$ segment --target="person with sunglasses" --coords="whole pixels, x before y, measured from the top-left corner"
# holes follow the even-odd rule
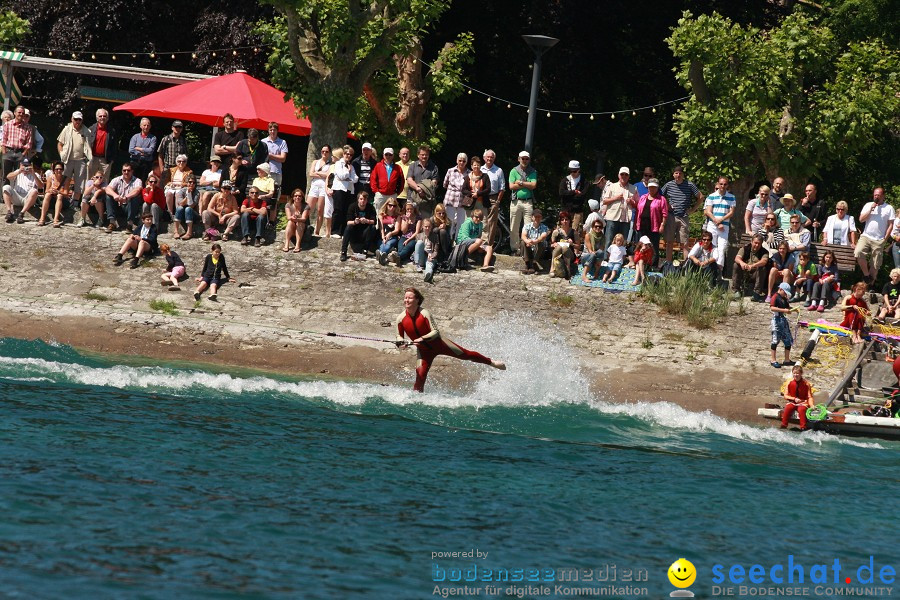
[[[102,228],[104,219],[104,206],[106,202],[106,184],[102,170],[97,170],[88,182],[84,190],[81,205],[81,227],[90,226],[90,220],[89,213],[91,209],[94,209],[97,215],[96,228]]]
[[[137,225],[144,211],[141,211],[143,198],[142,181],[134,175],[133,167],[129,162],[122,165],[122,176],[115,177],[105,189],[106,205],[106,213],[110,224],[114,224],[117,209],[120,213],[124,209],[127,220],[133,224]],[[159,209],[154,224],[158,225]],[[161,192],[160,191],[160,199],[164,203]],[[151,176],[154,180],[156,176]],[[102,214],[102,210],[97,212]]]
[[[61,227],[61,217],[64,205],[68,203],[70,192],[65,177],[63,176],[64,168],[63,163],[58,161],[51,164],[51,169],[47,170],[44,177],[45,183],[45,190],[38,225],[43,225],[46,221],[51,204],[55,203],[54,214],[53,227],[57,228]]]
[[[603,245],[605,240],[602,221],[596,219],[590,224],[590,229],[585,235],[583,241],[583,251],[581,257],[580,263],[582,267],[582,281],[587,282],[596,278],[599,273],[604,255],[604,249]]]
[[[394,163],[394,152],[392,147],[386,147],[383,151],[383,159],[375,165],[371,172],[369,184],[374,195],[374,207],[378,212],[386,202],[397,199],[399,194],[404,189],[404,179],[402,169]]]
[[[766,239],[764,245],[770,256],[777,252],[782,242],[786,241],[783,229],[779,226],[778,218],[772,211],[765,217],[763,226],[755,231],[754,233],[762,236]]]

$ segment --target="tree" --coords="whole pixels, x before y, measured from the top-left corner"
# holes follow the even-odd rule
[[[715,13],[695,17],[686,11],[667,41],[679,63],[675,78],[694,95],[677,113],[674,126],[679,150],[697,180],[707,182],[723,174],[733,180],[732,189],[739,201],[737,214],[742,214],[749,189],[757,177],[785,176],[790,190],[826,168],[886,141],[890,131],[900,128],[900,97],[892,93],[900,82],[900,54],[876,40],[841,45],[829,27],[816,24],[804,14],[792,13],[769,31],[740,26]],[[735,219],[735,235],[742,233],[742,219]]]
[[[357,113],[357,102],[378,70],[389,66],[393,55],[404,56],[417,44],[427,30],[449,6],[449,0],[372,0],[366,3],[355,0],[268,0],[282,15],[273,22],[261,24],[260,30],[272,48],[268,64],[274,83],[290,93],[298,106],[302,106],[312,122],[307,158],[308,163],[317,158],[320,146],[344,139],[350,123]],[[415,84],[415,74],[403,75],[411,84]],[[418,106],[418,100],[406,98],[409,107]],[[372,98],[378,98],[377,92],[372,88]],[[384,111],[384,105],[375,104]]]
[[[29,22],[27,20],[20,18],[18,14],[11,10],[0,13],[0,43],[7,44],[12,44],[20,41],[30,34],[31,30]]]

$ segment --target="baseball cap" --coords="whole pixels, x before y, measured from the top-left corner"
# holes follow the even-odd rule
[[[526,157],[526,158],[530,158],[530,154],[526,151],[522,150],[518,155],[519,158]]]
[[[644,244],[646,245],[651,244],[651,241],[648,236],[642,236],[641,238],[640,236],[639,242]]]
[[[383,154],[385,155],[389,154],[393,156],[394,152],[393,148],[389,147],[387,147],[383,150]]]
[[[72,113],[72,118],[75,119],[83,119],[83,115],[81,111],[76,111]]]
[[[172,127],[183,127],[183,123],[179,120],[175,120],[172,124]]]
[[[589,208],[593,211],[598,210],[600,207],[600,202],[595,199],[589,199],[588,202]]]
[[[362,149],[373,149],[373,147],[370,142],[366,142],[362,144]]]
[[[628,167],[624,166],[620,168],[618,172],[620,174],[626,174],[630,175],[630,170]]]
[[[31,166],[31,162],[28,158],[24,158],[21,162],[21,166],[25,167],[29,167]]]
[[[654,178],[652,178],[648,180],[647,187],[659,187],[659,183],[658,179]]]
[[[575,160],[571,160],[570,162],[569,160],[568,166],[569,170],[580,170],[580,165],[579,161]]]
[[[232,182],[229,180],[225,180],[221,182],[220,187],[223,188],[232,188],[233,186]]]
[[[791,285],[785,282],[783,282],[779,284],[779,289],[783,291],[787,294],[790,295],[792,291]]]

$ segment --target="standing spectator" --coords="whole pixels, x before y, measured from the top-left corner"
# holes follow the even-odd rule
[[[753,294],[752,301],[759,302],[765,298],[768,273],[769,254],[763,246],[763,237],[759,235],[754,235],[749,243],[744,246],[738,253],[736,257],[732,277],[732,289],[735,293],[735,300],[743,296],[745,285],[749,279],[752,284]]]
[[[308,205],[315,214],[316,223],[314,234],[319,237],[324,218],[326,201],[332,203],[332,207],[328,214],[333,214],[333,199],[327,190],[329,175],[333,174],[334,166],[331,146],[326,144],[321,147],[321,158],[312,162],[308,176],[310,185]],[[340,155],[335,158],[343,157],[343,150],[339,148]]]
[[[421,212],[421,204],[435,200],[438,181],[439,170],[435,163],[430,159],[430,148],[424,145],[418,147],[417,156],[418,160],[409,167],[407,178],[407,185],[414,191],[417,196],[415,198],[408,193],[409,200],[415,200],[420,206]]]
[[[18,169],[22,159],[28,157],[34,149],[33,130],[29,124],[25,123],[25,107],[17,106],[15,110],[13,119],[4,122],[2,130],[3,144],[3,174],[7,175],[14,170]],[[84,181],[82,180],[80,186],[83,187]]]
[[[43,181],[34,174],[30,159],[23,158],[18,169],[11,171],[7,176],[8,184],[4,185],[2,191],[3,199],[7,209],[6,223],[10,223],[14,221],[19,224],[24,223],[24,216],[36,203],[39,192],[44,186]],[[18,216],[13,215],[15,205],[23,206]]]
[[[524,226],[520,235],[520,240],[522,244],[525,267],[522,271],[523,274],[536,274],[540,269],[539,261],[541,260],[548,246],[547,240],[550,234],[549,229],[542,222],[542,212],[538,209],[534,209],[530,215],[532,221]]]
[[[405,207],[408,197],[408,186],[406,183],[408,175],[408,171],[411,164],[410,159],[410,151],[408,147],[404,147],[399,150],[398,156],[399,160],[396,164],[400,167],[403,185],[397,197],[399,202],[402,207]]]
[[[255,186],[251,186],[247,193],[247,198],[242,202],[241,209],[242,245],[249,245],[252,243],[251,234],[255,226],[255,246],[260,247],[262,243],[267,211],[267,204],[264,200],[259,199],[259,191]]]
[[[352,210],[354,199],[353,191],[358,178],[355,170],[352,166],[352,148],[346,146],[335,151],[334,175],[331,188],[332,207],[330,211],[326,202],[325,217],[325,237],[339,238],[343,237],[346,229],[348,212]]]
[[[13,111],[7,109],[0,112],[0,146],[4,145],[3,144],[3,126],[14,119],[14,115]],[[22,111],[27,110],[26,108]]]
[[[703,203],[704,197],[697,187],[690,181],[685,179],[683,166],[676,166],[673,170],[673,179],[665,184],[660,191],[662,195],[666,197],[669,203],[669,214],[665,231],[666,251],[666,260],[671,262],[674,254],[674,242],[677,237],[686,261],[687,259],[690,227],[689,218],[695,199],[699,203]]]
[[[214,137],[214,153],[222,159],[223,164],[229,164],[231,157],[235,155],[238,143],[245,138],[244,132],[235,128],[235,118],[230,113],[226,113],[223,117],[223,129],[218,131]]]
[[[735,197],[727,190],[729,181],[727,177],[720,177],[717,182],[716,191],[706,198],[704,206],[704,213],[707,219],[705,229],[713,235],[713,242],[718,250],[718,262],[720,269],[724,268],[725,260],[727,253],[730,230],[730,220],[734,213],[736,202]]]
[[[783,177],[777,176],[772,183],[772,187],[770,191],[770,199],[772,202],[774,212],[783,207],[781,200],[786,193],[785,188],[785,180]]]
[[[106,211],[110,226],[114,227],[116,216],[116,211],[124,211],[128,222],[136,224],[142,212],[142,181],[134,175],[133,167],[129,162],[122,165],[122,174],[111,181],[105,189],[106,203]],[[103,209],[98,209],[98,228],[102,225]],[[82,206],[82,216],[83,222],[87,217],[87,206]],[[154,224],[158,224],[159,218],[159,210],[157,206],[157,214],[154,220]],[[156,180],[155,175],[148,178]]]
[[[447,211],[452,227],[450,232],[451,238],[456,238],[457,233],[465,218],[465,209],[461,204],[463,193],[463,189],[468,172],[467,164],[469,159],[465,153],[459,153],[457,157],[455,169],[448,169],[445,175],[443,186],[446,190],[443,203]]]
[[[370,187],[374,195],[374,207],[377,213],[385,203],[389,200],[398,198],[399,193],[403,190],[405,178],[401,169],[394,162],[394,148],[386,147],[383,152],[383,160],[377,163],[371,172]]]
[[[367,142],[362,145],[362,152],[360,156],[353,160],[352,164],[358,178],[355,188],[355,192],[357,195],[362,191],[366,191],[371,198],[372,192],[370,184],[371,174],[377,162],[372,145]]]
[[[500,206],[506,191],[506,180],[504,172],[500,167],[495,164],[496,154],[493,149],[486,149],[483,154],[484,164],[480,169],[489,177],[490,183],[490,191],[488,196],[490,203],[484,227],[487,245],[493,245],[496,239],[497,224],[499,219],[499,214]],[[519,236],[516,232],[515,237]]]
[[[561,179],[559,186],[559,191],[561,211],[569,214],[572,218],[572,226],[578,236],[582,224],[587,187],[587,179],[582,176],[579,161],[571,160],[568,164],[569,174]]]
[[[836,214],[829,216],[822,231],[823,235],[823,241],[826,244],[845,245],[851,245],[855,247],[857,240],[857,231],[854,218],[848,214],[848,204],[844,201],[839,201],[836,205]],[[895,221],[895,230],[897,229],[897,225]]]
[[[268,123],[268,136],[264,141],[268,149],[268,165],[270,169],[269,173],[274,182],[275,187],[273,197],[269,205],[269,219],[270,223],[275,224],[276,220],[283,176],[284,166],[288,153],[288,147],[285,141],[278,137],[279,128],[278,124],[274,122]]]
[[[34,147],[29,157],[33,164],[40,166],[42,162],[41,156],[45,140],[38,130],[36,126],[30,124],[31,111],[26,107],[24,117],[24,122],[32,128],[32,134],[34,142]]]
[[[648,192],[642,195],[637,202],[635,223],[638,237],[646,237],[650,240],[648,245],[653,254],[649,262],[648,267],[655,263],[655,259],[659,251],[659,246],[661,235],[664,231],[669,209],[667,199],[659,193],[659,183],[657,179],[651,177],[645,186]]]
[[[140,193],[143,201],[141,213],[150,213],[153,223],[158,229],[162,213],[167,210],[167,205],[165,195],[162,189],[159,185],[159,180],[158,176],[151,172],[147,178],[147,183]]]
[[[645,167],[643,171],[642,178],[635,185],[637,192],[637,197],[640,198],[650,190],[647,185],[650,179],[655,177],[655,170],[651,167]],[[636,210],[634,212],[631,224],[631,231],[627,240],[631,241],[635,237],[634,233],[638,228]],[[654,255],[658,254],[658,248],[655,248]]]
[[[348,258],[347,252],[350,248],[355,253],[369,253],[374,247],[377,234],[376,227],[376,214],[374,208],[369,202],[369,194],[364,191],[358,194],[356,203],[346,212],[346,224],[343,237],[340,257],[340,261],[345,262]]]
[[[790,221],[792,216],[796,216],[800,219],[801,224],[805,224],[807,219],[797,207],[795,200],[791,194],[784,194],[781,198],[782,207],[774,211],[779,220],[780,225],[786,232],[790,227]]]
[[[174,120],[171,127],[172,133],[163,137],[159,145],[157,153],[158,168],[162,177],[165,177],[167,170],[176,166],[176,159],[182,155],[187,155],[188,149],[186,140],[182,134],[183,130],[183,123],[179,120]],[[168,184],[164,179],[163,183]]]
[[[463,190],[463,199],[462,203],[466,209],[466,213],[469,217],[476,210],[482,210],[483,215],[489,209],[484,205],[489,204],[488,199],[490,194],[491,184],[489,176],[482,169],[482,159],[474,155],[471,159],[469,172],[465,180]],[[484,236],[485,243],[487,243],[487,236]]]
[[[822,231],[826,216],[826,208],[824,202],[820,201],[817,196],[817,188],[814,184],[810,183],[806,185],[804,198],[801,201],[799,209],[807,221],[807,226],[811,229],[813,237],[813,242],[817,242]]]
[[[57,139],[57,147],[60,155],[60,159],[65,165],[64,176],[73,179],[75,184],[73,200],[79,202],[87,182],[87,167],[92,157],[91,150],[91,142],[88,129],[83,126],[83,114],[79,111],[75,111],[72,115],[71,122],[64,127]]]
[[[768,214],[775,212],[770,196],[770,189],[767,185],[763,185],[759,188],[757,197],[748,203],[744,215],[745,232],[749,234],[756,234],[759,230],[765,226],[765,219]]]
[[[781,368],[781,366],[793,366],[794,362],[790,360],[790,354],[793,342],[790,326],[786,315],[793,311],[789,303],[789,298],[791,294],[791,287],[789,283],[781,282],[778,287],[776,294],[770,301],[770,309],[773,314],[770,327],[771,333],[771,366],[775,368]],[[781,364],[777,362],[776,353],[777,346],[780,341],[784,346],[784,360]]]
[[[89,172],[95,173],[99,170],[103,172],[104,180],[109,182],[116,154],[118,141],[116,130],[109,125],[109,113],[105,108],[101,108],[96,111],[96,123],[89,128],[89,136],[91,140],[91,157]]]
[[[249,187],[251,186],[259,165],[268,162],[268,146],[259,139],[259,131],[251,128],[247,133],[247,138],[238,142],[236,152],[240,160],[235,187],[235,193],[240,197],[246,196]]]
[[[854,254],[862,271],[867,284],[874,283],[882,263],[885,241],[890,238],[896,216],[894,209],[891,205],[885,203],[885,193],[883,187],[876,187],[873,191],[873,200],[865,204],[861,212],[859,221],[865,223],[865,227],[854,250]],[[868,261],[867,256],[871,256],[871,265]]]
[[[518,253],[519,243],[522,239],[523,223],[528,225],[534,210],[534,191],[537,185],[537,173],[530,163],[530,154],[524,150],[518,154],[519,164],[511,170],[509,175],[510,205],[510,247],[513,254]],[[526,259],[526,266],[530,262],[536,263],[538,259]],[[529,244],[532,250],[538,250],[533,242]],[[532,274],[538,270],[532,269]]]
[[[637,191],[635,186],[629,183],[630,175],[630,168],[623,166],[618,173],[618,181],[607,186],[604,191],[603,202],[606,208],[605,218],[606,222],[605,234],[607,247],[611,245],[613,240],[617,234],[628,235],[631,220],[630,212],[636,206],[637,196]]]
[[[146,180],[148,175],[153,169],[155,161],[155,153],[157,145],[157,140],[156,136],[150,133],[151,127],[151,123],[149,119],[145,117],[140,120],[140,131],[133,135],[129,143],[129,156],[134,169],[135,177]]]

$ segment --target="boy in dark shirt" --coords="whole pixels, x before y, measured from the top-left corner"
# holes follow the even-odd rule
[[[377,234],[376,227],[376,216],[374,207],[368,203],[369,193],[361,190],[357,198],[357,204],[347,210],[347,222],[342,242],[340,258],[342,262],[348,259],[347,253],[348,247],[352,247],[354,253],[369,252],[374,249]]]
[[[791,308],[788,300],[791,294],[791,285],[783,281],[779,285],[770,305],[773,315],[771,323],[771,365],[775,368],[781,368],[782,365],[791,366],[795,364],[790,358],[790,353],[793,342],[790,326],[786,315],[796,310]],[[776,349],[779,342],[784,344],[784,360],[782,364],[776,361]]]

